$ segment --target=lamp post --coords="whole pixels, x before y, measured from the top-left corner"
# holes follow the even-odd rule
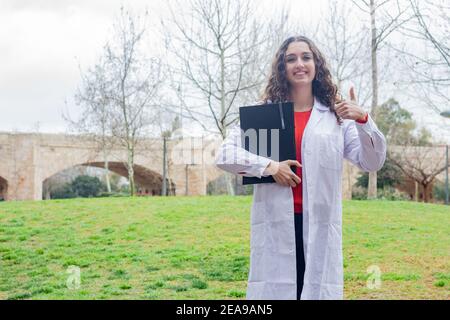
[[[446,191],[445,204],[448,205],[449,203],[449,183],[448,170],[449,164],[448,160],[449,147],[447,143],[446,146],[446,180],[445,185],[446,185],[445,189]],[[450,118],[450,110],[448,110],[441,112],[440,115],[447,118]]]
[[[440,115],[447,118],[450,118],[450,110],[448,110],[441,112]]]
[[[167,194],[167,187],[166,180],[167,172],[166,170],[167,166],[166,161],[167,163],[167,138],[165,134],[163,137],[163,172],[162,191],[162,196],[166,196]]]
[[[445,202],[447,206],[449,203],[449,183],[448,170],[449,164],[448,160],[449,156],[449,147],[447,143],[446,148],[446,198]]]
[[[194,139],[192,136],[190,139],[190,146],[189,144],[190,150],[190,161],[187,163],[185,163],[185,194],[186,196],[189,195],[189,166],[194,166],[198,163],[195,162],[194,147]]]

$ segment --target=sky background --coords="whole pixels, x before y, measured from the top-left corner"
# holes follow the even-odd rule
[[[102,47],[109,37],[114,19],[121,5],[132,8],[136,12],[142,12],[147,8],[156,22],[167,14],[162,1],[140,0],[127,1],[117,0],[0,0],[0,131],[43,132],[67,132],[67,125],[62,116],[63,112],[69,110],[73,117],[77,117],[77,109],[73,103],[73,97],[80,80],[80,65],[83,70],[94,64],[101,53]],[[445,119],[425,108],[415,101],[398,95],[402,106],[407,104],[409,110],[413,112],[416,121],[431,130],[435,136],[445,139],[450,144],[450,119]],[[320,18],[322,10],[326,7],[327,0],[313,1],[285,1],[291,8],[290,14],[297,19],[305,19],[315,24]],[[261,5],[264,11],[270,13],[274,2],[264,0]]]

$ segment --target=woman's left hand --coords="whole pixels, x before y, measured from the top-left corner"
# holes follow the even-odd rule
[[[350,96],[350,101],[347,101],[343,100],[342,102],[335,104],[335,109],[338,116],[339,116],[343,119],[348,119],[355,120],[364,119],[367,113],[364,109],[357,104],[356,97],[353,86],[352,88],[351,86],[349,94]]]

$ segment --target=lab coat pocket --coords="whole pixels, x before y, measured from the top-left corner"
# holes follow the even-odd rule
[[[321,167],[334,170],[341,170],[343,163],[343,146],[341,145],[340,136],[335,134],[320,134],[319,139],[319,163]]]

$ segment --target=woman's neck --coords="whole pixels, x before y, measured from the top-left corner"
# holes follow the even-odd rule
[[[314,101],[314,97],[312,93],[312,88],[311,86],[308,86],[304,87],[297,87],[291,88],[291,99],[294,103],[294,111],[300,112],[309,110],[313,107]]]

